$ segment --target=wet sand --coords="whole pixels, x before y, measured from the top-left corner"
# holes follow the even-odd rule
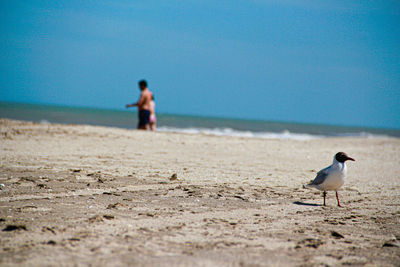
[[[341,138],[315,139],[306,141],[259,139],[137,131],[113,128],[73,125],[41,124],[0,119],[0,180],[1,186],[0,199],[0,266],[259,266],[361,265],[378,266],[400,266],[400,139],[388,138]],[[328,192],[327,206],[323,208],[321,192],[301,186],[314,178],[318,170],[331,164],[333,154],[342,150],[357,160],[348,164],[348,178],[340,193],[342,208],[337,207],[334,192]]]

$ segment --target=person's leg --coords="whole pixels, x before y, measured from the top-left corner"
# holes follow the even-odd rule
[[[155,131],[156,127],[156,123],[154,122],[150,122],[150,129],[153,131]]]
[[[145,129],[146,123],[145,121],[146,117],[145,119],[145,114],[144,110],[140,110],[138,113],[138,120],[139,118],[137,129],[140,130],[145,130],[146,128]]]
[[[142,110],[140,111],[139,112],[139,120],[138,129],[141,130],[148,130],[150,126],[149,127],[150,111],[146,110]]]

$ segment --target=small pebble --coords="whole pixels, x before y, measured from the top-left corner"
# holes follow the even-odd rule
[[[177,174],[175,173],[173,174],[172,175],[169,180],[171,181],[176,180],[177,180]]]
[[[345,237],[341,234],[335,231],[331,231],[331,235],[336,238],[338,239],[343,238]]]

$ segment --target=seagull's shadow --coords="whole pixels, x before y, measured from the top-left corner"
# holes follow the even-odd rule
[[[293,204],[305,206],[312,206],[316,207],[321,206],[320,204],[308,203],[298,201],[294,201],[296,202],[293,202]]]

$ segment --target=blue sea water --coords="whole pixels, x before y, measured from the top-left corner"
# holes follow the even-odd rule
[[[200,133],[212,135],[231,136],[237,136],[253,138],[267,138],[290,139],[307,140],[305,139],[344,136],[367,137],[372,138],[378,136],[395,137],[400,138],[400,129],[387,129],[341,126],[297,123],[234,119],[164,114],[157,114],[157,121],[158,131],[173,132],[180,132],[196,134]],[[114,110],[70,107],[16,103],[0,102],[0,118],[4,118],[38,122],[47,123],[80,124],[107,126],[134,129],[137,123],[137,113],[134,111]]]

